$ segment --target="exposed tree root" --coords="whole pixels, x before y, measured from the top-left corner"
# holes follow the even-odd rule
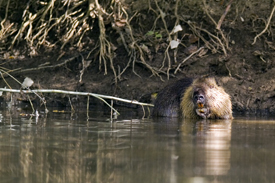
[[[227,49],[229,49],[229,42],[227,38],[225,36],[223,32],[220,28],[222,22],[229,9],[227,10],[225,14],[223,14],[219,22],[220,23],[216,23],[216,22],[212,17],[208,11],[205,0],[203,0],[204,7],[203,8],[205,12],[209,18],[214,24],[220,35],[221,35],[222,39],[221,39],[217,36],[215,36],[208,31],[204,29],[199,29],[205,32],[212,38],[213,38],[219,42],[217,43],[213,40],[212,40],[215,44],[216,47],[221,47],[223,52],[226,57],[227,55]],[[232,1],[231,0],[230,5],[231,5]],[[230,6],[228,6],[228,8],[230,8]]]
[[[254,38],[254,40],[252,44],[253,46],[256,42],[257,38],[258,38],[267,31],[268,28],[270,24],[270,22],[273,16],[275,9],[275,5],[274,5],[269,17],[265,27],[261,33],[257,34]]]
[[[199,53],[203,48],[204,50],[204,47],[200,47],[199,49],[191,54],[187,57],[179,64],[178,65],[175,71],[174,70],[174,74],[176,74],[181,66],[183,64],[194,55],[197,53]]]
[[[61,63],[54,65],[44,65],[34,68],[22,69],[18,69],[12,72],[14,73],[21,72],[19,73],[27,72],[36,71],[38,70],[51,69],[63,66],[69,62],[70,62],[76,59],[76,57],[72,57],[68,59],[66,59]],[[84,65],[83,67],[85,67]]]
[[[166,0],[162,1],[158,0],[148,0],[147,9],[143,8],[132,11],[132,4],[126,2],[121,0],[105,1],[93,0],[65,0],[61,1],[53,0],[43,1],[29,0],[27,4],[18,3],[14,0],[1,1],[0,6],[1,10],[5,11],[1,20],[0,40],[2,44],[0,48],[2,50],[9,48],[11,50],[22,43],[27,44],[26,48],[29,56],[36,56],[42,48],[52,49],[61,48],[59,59],[67,53],[65,51],[76,50],[81,53],[85,52],[89,52],[88,56],[82,57],[82,69],[80,75],[80,82],[84,72],[88,72],[89,66],[88,62],[98,62],[99,68],[105,74],[111,71],[114,76],[114,81],[116,84],[122,79],[122,75],[130,68],[135,75],[140,76],[136,69],[137,63],[162,80],[162,76],[165,74],[168,80],[171,75],[171,70],[176,69],[173,73],[177,73],[178,69],[185,63],[178,63],[178,55],[179,51],[177,48],[171,49],[171,41],[184,41],[182,34],[174,33],[171,30],[173,26],[184,25],[183,35],[194,35],[199,39],[195,44],[196,48],[203,47],[212,51],[212,53],[221,53],[227,56],[230,50],[229,41],[229,33],[221,27],[228,24],[227,16],[230,16],[229,12],[237,2],[232,0],[229,1],[225,8],[212,7],[218,5],[216,2],[203,0],[195,2],[194,9],[185,8],[189,5],[193,5],[193,1],[182,1],[178,0],[171,2]],[[146,17],[145,11],[152,14],[149,21],[152,20],[151,31],[160,33],[162,37],[157,39],[151,44],[145,44],[151,41],[146,36],[149,26],[143,25],[143,21]],[[154,48],[153,43],[161,45],[160,51],[163,55],[163,59],[161,63],[155,64],[151,53]],[[9,16],[16,10],[12,8],[15,3],[23,10],[18,23],[10,22]],[[128,55],[128,59],[122,64],[116,62],[116,54],[117,47],[124,48]],[[259,37],[268,30],[273,15],[275,10],[274,6],[264,30],[254,38],[253,45]],[[45,66],[37,68],[19,69],[22,72],[31,71],[37,69],[44,69],[61,66],[60,65]],[[212,30],[205,22],[210,22],[214,25]],[[203,16],[192,17],[193,13],[194,15],[203,14]],[[186,60],[191,59],[187,54]],[[141,14],[145,16],[139,20]],[[212,13],[217,9],[221,11]],[[146,29],[138,29],[143,26]],[[187,10],[186,15],[182,15]],[[219,17],[219,21],[216,21],[217,17]],[[238,12],[238,6],[235,11]],[[9,41],[8,45],[5,40]],[[180,35],[182,39],[178,38]]]

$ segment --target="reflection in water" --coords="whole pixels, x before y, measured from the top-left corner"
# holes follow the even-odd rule
[[[0,150],[0,178],[2,182],[93,182],[99,183],[108,182],[112,183],[123,182],[131,182],[135,183],[144,182],[156,183],[197,182],[250,182],[244,180],[248,177],[252,177],[260,182],[267,179],[274,182],[275,178],[274,168],[275,164],[275,123],[255,123],[220,120],[202,120],[198,121],[186,120],[179,121],[174,118],[162,118],[155,121],[134,119],[126,120],[122,119],[113,123],[106,122],[106,118],[98,118],[94,115],[88,114],[94,119],[86,120],[72,120],[70,114],[48,114],[55,117],[54,119],[41,117],[37,120],[13,115],[9,112],[0,111]]]
[[[14,118],[8,113],[2,121],[0,134],[1,138],[0,144],[1,148],[0,152],[1,166],[0,164],[1,177],[9,181],[14,181],[41,182],[142,182],[150,180],[150,182],[164,182],[175,183],[182,179],[179,173],[183,171],[190,177],[189,183],[201,179],[196,176],[207,175],[221,175],[226,173],[230,167],[230,151],[231,121],[200,121],[196,122],[186,120],[182,122],[175,118],[171,119],[160,119],[155,124],[150,121],[132,120],[124,120],[113,123],[101,122],[78,122],[71,120],[52,120],[44,118],[37,119],[23,118]],[[190,162],[192,166],[194,168],[190,169]]]
[[[202,120],[194,122],[193,120],[185,120],[181,128],[182,132],[192,134],[196,136],[194,142],[194,146],[199,147],[194,150],[194,165],[195,163],[194,172],[195,174],[214,175],[226,175],[230,168],[230,154],[231,132],[231,128],[232,120]]]
[[[230,168],[230,152],[231,130],[231,121],[222,121],[222,122],[211,124],[208,133],[206,140],[206,174],[209,175],[226,175],[228,172]]]
[[[227,174],[227,173],[230,168],[230,151],[231,129],[231,122],[225,121],[221,121],[223,122],[216,122],[205,124],[199,124],[201,125],[205,125],[208,130],[206,131],[207,135],[205,138],[205,155],[206,167],[205,174],[210,175],[223,175]]]

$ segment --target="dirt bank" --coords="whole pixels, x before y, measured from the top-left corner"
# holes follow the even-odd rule
[[[10,87],[14,89],[20,89],[20,85],[4,72],[8,72],[22,83],[25,77],[30,77],[34,82],[33,88],[48,89],[60,89],[72,91],[82,91],[115,96],[123,98],[139,100],[144,96],[158,91],[168,83],[183,77],[198,77],[204,75],[209,75],[217,77],[219,82],[231,96],[234,111],[255,114],[275,114],[275,81],[274,76],[275,66],[274,53],[275,47],[273,39],[274,32],[272,20],[274,5],[268,1],[258,3],[258,1],[208,1],[185,1],[189,6],[182,6],[179,0],[168,5],[159,1],[151,2],[150,6],[141,0],[133,3],[125,1],[128,14],[132,15],[131,22],[131,27],[121,20],[116,19],[116,28],[109,22],[105,20],[106,37],[108,46],[102,47],[102,42],[98,42],[99,32],[103,30],[96,27],[84,36],[82,46],[88,49],[80,49],[73,43],[60,49],[62,44],[50,44],[50,49],[44,46],[39,49],[31,50],[27,41],[17,45],[12,49],[1,48],[0,69],[4,79],[0,79],[0,87]],[[68,105],[68,99],[65,95],[55,94],[47,94],[45,97],[49,104],[60,105]],[[176,50],[170,50],[169,39],[176,40],[177,37],[181,40]],[[176,26],[175,21],[181,26],[183,30],[174,35],[169,33]],[[167,13],[163,20],[159,17],[161,8]],[[104,55],[99,56],[103,48],[113,50]],[[2,101],[10,101],[10,95],[2,95]],[[85,103],[85,98],[76,101]],[[54,36],[54,40],[59,39],[52,34],[48,37]],[[178,13],[174,13],[175,8],[178,8]],[[21,96],[13,96],[15,100]],[[91,52],[95,55],[89,56]],[[92,24],[96,25],[97,21]],[[91,51],[95,47],[95,51]]]
[[[234,111],[266,114],[269,113],[275,114],[274,102],[275,92],[275,81],[274,76],[275,68],[273,68],[274,61],[272,56],[274,51],[264,52],[267,63],[260,59],[257,55],[253,54],[254,50],[244,50],[236,44],[224,62],[223,55],[217,54],[212,54],[202,57],[194,56],[187,61],[184,65],[181,72],[167,80],[167,75],[162,73],[161,78],[157,76],[151,76],[151,73],[141,65],[134,68],[137,74],[133,74],[132,70],[128,69],[119,81],[115,85],[113,73],[109,72],[106,76],[102,71],[99,71],[97,62],[91,64],[84,73],[80,83],[80,72],[82,69],[82,63],[79,55],[68,57],[56,62],[56,57],[45,56],[43,57],[29,58],[22,60],[12,59],[6,60],[2,66],[11,70],[21,68],[11,74],[22,83],[25,77],[29,77],[35,81],[33,88],[48,89],[60,89],[74,91],[90,92],[107,95],[117,96],[122,98],[140,100],[144,95],[159,91],[162,88],[168,83],[183,77],[197,77],[203,75],[211,75],[217,77],[220,85],[222,85],[231,96]],[[59,104],[68,105],[68,99],[64,95],[56,94],[49,94],[46,98],[49,104]],[[13,89],[20,89],[20,85],[8,76],[4,76],[6,81]],[[0,87],[8,87],[2,78],[0,81]],[[41,68],[44,63],[56,67]],[[179,53],[179,57],[184,57],[183,53]],[[65,61],[71,59],[66,64],[62,65]],[[84,104],[86,99],[82,98]],[[156,58],[160,60],[164,57]],[[243,43],[243,41],[235,41]]]

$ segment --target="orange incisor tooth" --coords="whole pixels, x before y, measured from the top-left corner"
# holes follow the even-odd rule
[[[202,103],[198,103],[198,107],[201,108],[203,108],[203,104]]]

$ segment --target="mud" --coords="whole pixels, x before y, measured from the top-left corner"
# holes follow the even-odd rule
[[[53,57],[46,56],[33,58],[21,59],[19,60],[15,59],[5,60],[1,66],[11,70],[21,68],[10,74],[22,83],[25,77],[30,77],[35,83],[31,88],[48,89],[59,89],[73,91],[89,92],[120,97],[122,98],[139,100],[152,93],[157,92],[169,83],[184,77],[191,77],[195,78],[204,75],[210,75],[215,76],[218,80],[220,85],[224,87],[231,97],[234,112],[244,112],[252,114],[275,114],[275,108],[274,104],[275,96],[275,81],[274,76],[275,68],[273,68],[274,61],[273,58],[274,51],[265,52],[267,62],[263,62],[258,56],[253,55],[253,50],[242,50],[237,47],[233,49],[225,62],[219,59],[223,56],[218,54],[210,55],[201,58],[194,56],[183,66],[183,71],[168,80],[165,74],[161,75],[163,82],[159,76],[151,76],[150,72],[142,66],[136,66],[135,71],[139,76],[133,73],[131,69],[128,69],[116,85],[114,81],[114,76],[109,68],[107,75],[100,71],[97,63],[92,63],[85,71],[81,82],[79,82],[82,66],[81,61],[78,56],[72,56],[73,60],[64,65],[51,68],[39,69],[40,65],[46,62],[50,65],[55,65],[59,63],[63,63],[65,59],[56,62],[57,56]],[[57,105],[69,105],[67,96],[58,94],[47,94],[46,97],[48,104]],[[20,85],[7,75],[4,76],[6,82],[14,89],[20,89]],[[9,101],[9,95],[4,94],[1,100]],[[0,84],[1,87],[8,87],[2,78]],[[85,103],[86,98],[81,98],[79,102]],[[33,68],[32,72],[23,70]],[[145,100],[145,102],[150,102],[150,100]],[[155,59],[162,59],[162,57],[158,58]]]

